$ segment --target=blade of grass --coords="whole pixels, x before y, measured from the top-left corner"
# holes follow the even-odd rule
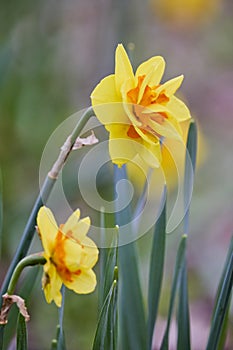
[[[166,241],[166,189],[165,187],[161,203],[163,207],[161,214],[156,223],[155,228],[152,245],[150,261],[149,283],[148,294],[148,349],[151,349],[154,328],[157,317],[160,296],[162,284],[164,264],[165,249]]]
[[[17,329],[17,335],[16,340],[17,346],[17,350],[27,350],[28,348],[27,333],[27,329],[25,320],[24,316],[20,315],[22,314],[20,312],[18,316]]]
[[[187,235],[183,235],[181,239],[177,253],[175,266],[172,284],[171,293],[168,312],[167,323],[164,335],[160,349],[161,350],[168,350],[169,348],[169,337],[170,325],[172,317],[175,301],[175,299],[180,280],[183,266],[183,262],[186,248],[186,243]]]
[[[138,256],[135,241],[126,245],[121,245],[118,252],[119,262],[119,307],[120,341],[120,348],[127,349],[141,350],[147,348],[147,340],[146,327],[145,314],[138,270]],[[116,210],[115,216],[117,225],[119,225],[119,240],[124,238],[123,234],[127,234],[131,237],[133,237],[133,233],[129,226],[129,232],[123,232],[120,227],[125,225],[132,219],[132,215],[130,205],[129,205],[120,211]],[[121,168],[115,167],[115,183],[121,180],[127,180],[127,176],[125,166]],[[129,190],[126,185],[121,194],[125,200],[126,204],[129,197]]]
[[[222,332],[223,332],[224,322],[229,306],[230,300],[232,295],[233,277],[233,238],[232,238],[225,263],[222,275],[219,283],[218,290],[215,302],[215,305],[212,317],[211,327],[207,345],[206,350],[216,350],[220,341]]]

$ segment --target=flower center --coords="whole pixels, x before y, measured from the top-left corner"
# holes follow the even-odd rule
[[[158,124],[162,124],[167,117],[166,113],[160,112],[161,113],[154,112],[148,113],[144,113],[145,108],[150,106],[154,104],[165,104],[169,101],[169,97],[166,95],[164,89],[157,94],[156,89],[161,86],[159,85],[151,87],[147,84],[144,88],[142,85],[146,75],[138,76],[138,83],[136,87],[132,89],[127,92],[127,96],[129,100],[133,105],[133,111],[135,118],[143,124],[140,128],[143,132],[148,132],[152,134],[157,137],[160,136],[156,131],[151,128],[150,124],[150,120],[157,122]],[[130,125],[127,134],[130,137],[134,139],[140,137],[136,131],[133,125]],[[144,90],[141,98],[139,102],[138,100],[139,94],[142,87]]]
[[[80,269],[77,269],[79,270],[73,272],[69,270],[69,269],[66,264],[65,260],[66,256],[65,247],[65,241],[70,238],[69,237],[65,235],[59,230],[56,237],[55,247],[55,251],[52,257],[51,258],[52,263],[54,264],[58,273],[64,282],[65,281],[72,282],[72,276],[73,274],[78,275],[82,274]]]

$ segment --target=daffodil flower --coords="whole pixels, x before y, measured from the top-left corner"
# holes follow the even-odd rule
[[[155,56],[144,62],[139,66],[134,74],[132,67],[126,52],[120,43],[116,48],[115,63],[115,73],[106,77],[96,86],[91,95],[92,106],[98,119],[105,127],[110,134],[109,139],[109,149],[111,160],[119,166],[121,166],[134,158],[138,154],[150,167],[159,167],[161,160],[161,141],[164,137],[171,138],[180,138],[182,134],[180,123],[191,118],[189,110],[185,104],[174,95],[181,84],[183,80],[183,75],[179,76],[161,84],[161,79],[163,75],[165,67],[165,60],[160,56]]]
[[[42,281],[42,285],[47,303],[54,301],[59,308],[61,306],[62,296],[60,290],[63,284],[68,288],[75,292],[84,294],[92,292],[95,288],[96,284],[96,276],[92,269],[98,258],[98,250],[94,242],[86,236],[90,226],[90,221],[89,216],[80,220],[80,211],[76,210],[68,219],[65,224],[58,226],[50,209],[44,206],[39,209],[37,220],[37,226],[44,250],[44,256],[46,260]]]

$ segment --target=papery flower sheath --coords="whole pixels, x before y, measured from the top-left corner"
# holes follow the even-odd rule
[[[80,220],[80,210],[78,209],[70,216],[66,222],[58,227],[54,217],[50,209],[44,206],[39,209],[37,220],[37,226],[44,250],[43,254],[46,260],[42,281],[42,285],[47,303],[54,301],[59,308],[61,306],[62,296],[60,290],[63,284],[68,288],[77,293],[84,294],[92,292],[95,288],[96,284],[96,276],[92,269],[98,259],[98,250],[95,244],[90,238],[86,236],[90,226],[90,221],[89,216]]]
[[[115,57],[115,73],[106,77],[96,86],[91,95],[92,106],[97,117],[109,133],[109,151],[112,161],[119,166],[121,166],[131,160],[138,154],[150,167],[159,167],[161,160],[161,141],[164,137],[177,139],[181,137],[182,133],[180,123],[191,118],[189,110],[185,104],[178,98],[174,95],[184,79],[182,75],[161,84],[161,79],[164,73],[165,62],[162,56],[155,56],[144,62],[139,66],[134,74],[132,67],[126,52],[121,43],[117,47]]]

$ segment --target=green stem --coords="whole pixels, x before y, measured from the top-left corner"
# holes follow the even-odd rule
[[[46,260],[43,255],[39,254],[33,254],[24,258],[19,262],[15,268],[10,280],[9,285],[7,290],[7,294],[11,295],[13,294],[18,280],[20,276],[23,269],[28,266],[40,265],[44,265],[46,262]]]
[[[64,165],[67,158],[72,150],[74,144],[76,139],[79,135],[83,128],[94,113],[90,106],[83,114],[80,119],[72,133],[68,138],[64,144],[58,157],[47,176],[35,203],[30,215],[24,231],[13,259],[12,260],[4,280],[1,288],[0,295],[4,295],[8,287],[9,282],[14,271],[19,261],[22,260],[27,253],[34,235],[37,215],[39,209],[47,200],[51,192],[59,174]],[[0,299],[0,308],[2,303]]]

